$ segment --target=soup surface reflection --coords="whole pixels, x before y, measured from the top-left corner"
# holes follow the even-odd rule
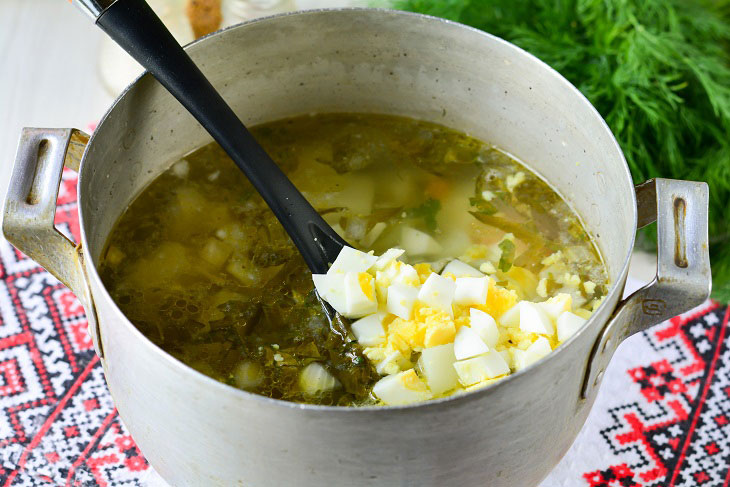
[[[371,390],[380,375],[349,332],[329,324],[313,292],[312,277],[287,235],[252,186],[217,145],[211,144],[191,153],[153,181],[130,205],[112,231],[101,265],[101,277],[121,310],[150,340],[181,361],[216,380],[272,398],[328,405],[362,405],[378,403]],[[517,161],[490,145],[442,126],[399,117],[365,114],[325,114],[287,119],[254,127],[252,133],[324,218],[354,247],[379,254],[394,246],[407,250],[401,260],[410,264],[428,262],[436,273],[450,260],[457,257],[482,271],[522,300],[543,301],[559,293],[571,294],[573,311],[587,317],[607,293],[607,277],[599,256],[575,214],[555,191]],[[316,361],[338,381],[335,388],[312,396],[300,388],[300,371]],[[496,347],[518,346],[513,335],[504,335]],[[417,348],[407,360],[418,361]]]

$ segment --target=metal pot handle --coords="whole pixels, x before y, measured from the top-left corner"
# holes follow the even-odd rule
[[[706,183],[656,178],[636,186],[638,213],[638,229],[657,221],[657,274],[653,281],[620,302],[611,318],[605,326],[594,346],[589,359],[582,391],[582,399],[587,398],[600,383],[609,361],[618,344],[627,337],[702,304],[709,296],[712,282],[709,255],[708,230],[708,205],[709,189]]]
[[[64,165],[78,171],[83,152],[89,140],[89,136],[78,129],[57,129],[23,128],[6,199],[2,228],[5,238],[22,252],[42,266],[73,291],[86,310],[90,333],[97,353],[102,356],[98,338],[98,325],[92,298],[85,278],[84,255],[80,247],[72,242],[55,228],[54,223],[59,186]]]

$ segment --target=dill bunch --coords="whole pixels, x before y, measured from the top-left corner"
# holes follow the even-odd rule
[[[535,55],[560,72],[590,100],[608,123],[622,148],[636,182],[656,177],[706,181],[710,186],[710,237],[713,274],[713,298],[730,303],[730,220],[724,213],[730,201],[730,9],[730,0],[707,1],[697,0],[394,0],[396,8],[448,18],[486,31],[510,41]]]

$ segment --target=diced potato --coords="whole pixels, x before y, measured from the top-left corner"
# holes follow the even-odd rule
[[[262,367],[256,363],[248,361],[242,361],[235,369],[233,375],[236,386],[242,389],[249,390],[254,389],[263,382],[264,376]]]
[[[106,256],[106,260],[109,265],[116,266],[120,264],[124,257],[124,254],[117,246],[113,245],[107,249]]]
[[[386,223],[382,222],[378,222],[369,230],[365,236],[361,241],[362,246],[367,249],[371,247],[377,240],[386,228],[387,227]]]
[[[202,259],[217,268],[223,267],[223,265],[231,254],[233,250],[231,246],[215,238],[211,238],[206,241],[200,252]]]
[[[334,389],[340,385],[337,379],[332,375],[320,364],[316,362],[312,362],[301,370],[299,376],[299,388],[307,395],[314,396]]]
[[[246,265],[245,263],[240,260],[231,260],[226,267],[226,271],[246,286],[255,286],[258,282],[258,275],[255,269]]]
[[[409,256],[413,257],[438,254],[441,251],[442,247],[435,239],[426,233],[411,227],[404,226],[401,230],[401,245]]]
[[[129,274],[130,282],[137,287],[147,288],[149,287],[170,284],[181,274],[190,270],[190,262],[187,248],[178,242],[170,241],[161,243],[156,251],[149,256],[139,260],[131,266]]]

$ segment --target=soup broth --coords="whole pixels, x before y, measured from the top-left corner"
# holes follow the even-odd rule
[[[313,290],[312,277],[290,239],[253,187],[218,146],[212,143],[184,157],[153,181],[128,207],[110,235],[100,268],[102,279],[120,309],[145,336],[177,359],[219,381],[269,397],[299,402],[348,406],[378,403],[371,390],[380,377],[366,351],[355,341],[346,326],[329,323]],[[286,119],[254,127],[251,132],[310,202],[353,247],[379,254],[394,246],[406,250],[401,260],[410,264],[428,262],[428,269],[439,272],[450,259],[458,258],[483,271],[518,300],[543,301],[559,293],[570,295],[574,312],[587,318],[607,293],[607,274],[593,245],[576,215],[555,191],[516,160],[493,146],[439,125],[399,117],[367,114],[326,114]],[[300,385],[301,371],[312,363],[320,364],[338,384],[319,394],[307,393]],[[533,337],[520,338],[505,333],[496,349],[529,345]],[[405,360],[415,365],[419,354],[417,347]]]

